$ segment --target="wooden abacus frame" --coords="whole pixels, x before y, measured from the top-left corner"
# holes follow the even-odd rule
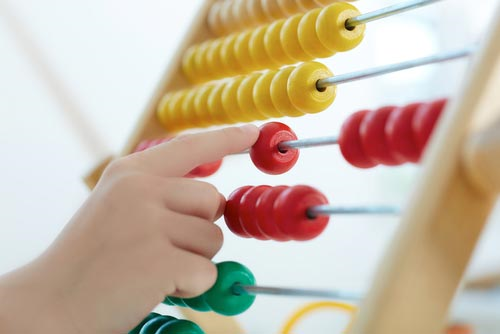
[[[474,62],[461,90],[456,96],[436,129],[424,158],[420,180],[403,215],[398,231],[376,275],[372,288],[360,308],[351,331],[358,334],[423,333],[440,333],[446,319],[449,305],[460,284],[467,265],[500,189],[500,136],[494,133],[500,131],[500,125],[490,128],[496,118],[500,118],[500,99],[495,98],[495,89],[500,86],[500,5],[496,12],[495,21],[474,58]],[[207,0],[201,7],[184,39],[158,86],[121,155],[130,154],[140,141],[164,136],[165,132],[156,117],[156,108],[165,92],[182,89],[191,86],[181,71],[182,55],[189,46],[214,37],[208,28],[206,19],[210,6],[217,0]],[[198,323],[208,333],[244,333],[234,319],[182,309],[185,316]],[[101,163],[85,180],[90,189],[95,186],[105,166],[111,161],[112,156]]]

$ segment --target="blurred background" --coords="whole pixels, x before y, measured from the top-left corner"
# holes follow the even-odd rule
[[[81,177],[106,156],[120,151],[181,40],[202,0],[180,1],[143,0],[68,1],[58,0],[0,0],[0,274],[26,263],[48,246],[89,194]],[[278,243],[239,239],[225,230],[225,245],[215,261],[236,260],[248,266],[262,285],[339,289],[363,293],[369,288],[373,275],[398,224],[398,219],[367,217],[333,217],[325,233],[317,239],[304,243]],[[323,61],[337,74],[469,46],[485,35],[497,0],[472,1],[448,0],[419,10],[368,24],[365,40],[357,49]],[[404,206],[413,185],[418,179],[418,168],[414,166],[360,170],[351,167],[342,158],[336,146],[303,150],[296,168],[281,177],[264,175],[254,168],[248,157],[241,156],[227,157],[220,172],[208,179],[226,195],[239,186],[250,184],[309,184],[323,191],[334,205],[384,204]],[[344,119],[355,110],[419,101],[454,95],[467,73],[468,60],[445,63],[339,86],[336,102],[325,113],[294,119],[283,119],[301,138],[337,134]],[[500,293],[492,291],[459,293],[450,314],[450,319],[473,323],[479,333],[500,332]],[[289,314],[308,300],[259,296],[254,306],[239,318],[249,333],[276,333]],[[468,278],[500,269],[500,213],[495,213],[488,225],[469,269]],[[301,323],[298,333],[339,333],[347,322],[346,316],[320,312]],[[364,12],[399,2],[394,0],[361,0],[355,4]],[[163,311],[176,314],[176,310],[163,307]]]

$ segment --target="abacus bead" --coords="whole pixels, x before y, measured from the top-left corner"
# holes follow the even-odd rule
[[[290,16],[301,12],[303,10],[302,9],[296,1],[292,0],[276,0],[281,9],[286,15],[286,16]]]
[[[257,65],[251,56],[249,47],[250,43],[250,39],[252,35],[253,31],[252,30],[243,32],[238,35],[235,41],[234,48],[235,56],[237,60],[243,69],[245,74],[257,68]]]
[[[287,88],[289,98],[294,106],[305,113],[318,113],[328,108],[333,102],[336,96],[336,86],[330,86],[321,91],[317,89],[316,85],[317,81],[324,78],[333,76],[332,72],[323,64],[316,62],[306,62],[296,67],[289,76]]]
[[[133,329],[127,333],[130,334],[139,334],[142,327],[149,321],[157,317],[161,316],[162,315],[152,312]]]
[[[183,55],[182,62],[182,69],[184,74],[188,80],[192,83],[196,82],[196,81],[198,74],[196,70],[195,62],[195,58],[197,47],[195,46],[190,46]]]
[[[199,77],[193,78],[192,82],[196,83],[204,81],[204,78],[210,78],[212,75],[211,70],[207,63],[207,53],[210,46],[212,42],[205,42],[197,46],[196,51],[194,55],[194,63],[195,73]]]
[[[232,1],[223,1],[221,6],[219,15],[221,24],[223,28],[225,34],[233,30],[234,27],[232,26],[231,21],[232,19],[231,14],[232,16],[231,9],[231,5]]]
[[[272,101],[271,92],[271,88],[270,88],[272,80],[278,71],[274,70],[270,70],[265,72],[259,77],[254,86],[253,93],[253,98],[256,106],[258,110],[261,110],[263,114],[270,118],[275,117],[280,117],[284,116],[274,105]]]
[[[319,15],[316,22],[316,29],[318,37],[324,46],[333,51],[347,51],[352,49],[359,45],[364,38],[365,25],[359,25],[350,30],[345,27],[346,20],[355,16],[360,15],[360,12],[351,4],[339,2],[324,8]]]
[[[256,211],[256,205],[257,201],[262,193],[266,190],[270,188],[270,186],[262,185],[254,187],[246,192],[241,199],[239,210],[240,222],[243,229],[248,235],[256,239],[261,240],[270,240],[262,232],[258,227]]]
[[[267,22],[269,20],[268,19],[261,5],[261,4],[260,0],[248,0],[246,1],[247,7],[247,11],[252,19],[253,22],[259,25]]]
[[[177,320],[165,324],[159,328],[155,334],[204,334],[204,332],[199,326],[192,322],[187,320]]]
[[[279,64],[275,63],[270,56],[266,50],[265,41],[264,39],[268,25],[264,25],[259,27],[254,30],[250,38],[249,43],[249,49],[250,55],[254,63],[260,68],[276,68]]]
[[[210,42],[210,44],[206,52],[206,61],[211,74],[213,78],[223,77],[227,74],[227,70],[221,60],[220,56],[223,39],[219,38]]]
[[[187,307],[187,305],[185,303],[183,298],[168,296],[169,300],[175,305],[183,307]]]
[[[274,217],[279,229],[293,240],[302,241],[310,240],[321,234],[328,224],[329,216],[319,216],[311,219],[307,214],[307,210],[314,206],[328,204],[328,201],[324,195],[317,190],[311,187],[303,185],[299,185],[288,188],[281,193],[276,200],[274,206]]]
[[[173,321],[177,320],[176,318],[169,316],[163,316],[163,315],[154,318],[147,322],[141,329],[139,333],[140,334],[156,334],[157,330],[165,324]]]
[[[264,44],[267,52],[269,56],[275,63],[282,64],[290,64],[298,62],[289,56],[285,51],[283,46],[281,42],[280,36],[283,25],[285,22],[284,18],[283,20],[278,20],[269,25],[266,32],[264,36]],[[269,2],[273,2],[265,0],[263,1]]]
[[[282,174],[288,171],[294,166],[298,159],[300,150],[292,149],[283,152],[279,150],[278,145],[280,142],[292,140],[296,140],[297,138],[296,134],[285,124],[277,122],[269,122],[260,127],[260,133],[258,139],[250,149],[250,156],[255,166],[264,173],[275,175]]]
[[[319,39],[316,27],[316,22],[319,15],[322,9],[318,8],[306,13],[302,18],[299,23],[298,28],[298,36],[299,42],[301,46],[307,53],[312,55],[317,58],[324,58],[329,57],[335,54],[335,51],[331,49],[326,47]]]
[[[156,114],[159,121],[163,126],[168,123],[168,105],[169,101],[172,96],[171,92],[166,94],[164,94],[160,101],[158,105]]]
[[[257,223],[260,229],[264,235],[273,240],[278,241],[287,241],[291,239],[279,229],[274,218],[274,203],[277,197],[285,190],[289,188],[288,186],[276,186],[266,190],[259,198],[256,204]]]
[[[199,178],[207,177],[212,175],[216,173],[220,168],[222,164],[222,159],[221,159],[214,162],[208,163],[203,164],[197,167],[196,167],[187,174],[186,177],[194,178],[198,177]]]
[[[231,79],[225,86],[222,92],[222,104],[225,111],[231,114],[231,118],[236,120],[239,122],[250,122],[254,120],[252,117],[240,109],[238,102],[238,90],[240,85],[245,78],[244,76],[239,76]]]
[[[284,23],[281,30],[280,36],[280,40],[285,52],[288,57],[302,61],[309,61],[313,59],[313,56],[305,52],[305,51],[300,44],[298,34],[298,26],[304,14],[297,14],[287,19]]]
[[[253,303],[256,297],[252,295],[235,295],[232,290],[232,288],[235,284],[248,285],[255,285],[255,278],[249,269],[239,263],[227,261],[229,262],[222,262],[217,264],[218,276],[214,286],[205,293],[207,303],[208,303],[214,312],[224,315],[229,316],[240,314],[247,310]]]
[[[196,89],[191,89],[187,91],[182,103],[181,110],[181,116],[180,116],[184,123],[190,126],[196,125],[200,125],[199,121],[194,113],[194,109],[195,95],[197,91]]]
[[[378,164],[366,154],[363,147],[360,136],[360,126],[364,118],[369,111],[370,110],[362,110],[351,115],[343,123],[338,140],[339,147],[344,159],[352,165],[359,168],[370,168],[374,167]]]
[[[403,161],[391,151],[388,145],[385,127],[390,114],[397,108],[392,106],[387,106],[369,112],[364,118],[360,127],[360,136],[364,151],[370,158],[381,164],[391,166],[400,165]]]
[[[213,123],[211,124],[223,124],[232,123],[232,121],[225,112],[222,102],[222,92],[226,83],[222,82],[223,83],[217,83],[215,87],[211,92],[208,98],[208,112],[210,116]]]
[[[167,295],[162,302],[163,304],[171,306],[175,305],[169,298]]]
[[[388,145],[391,152],[399,157],[399,159],[405,162],[417,162],[419,158],[419,152],[413,134],[412,125],[414,116],[417,110],[421,107],[422,103],[414,103],[406,106],[395,109],[390,115],[387,121],[385,131]]]
[[[178,130],[184,128],[185,126],[182,121],[181,117],[182,104],[185,97],[186,93],[185,91],[178,91],[173,94],[168,103],[167,106],[166,122],[164,126],[167,130],[172,131]]]
[[[440,99],[433,102],[423,105],[416,113],[413,122],[413,131],[416,142],[421,155],[425,148],[438,120],[442,113],[447,103],[447,99]]]
[[[230,194],[226,202],[224,214],[224,219],[229,229],[235,234],[241,237],[246,238],[250,238],[250,235],[243,229],[239,219],[240,215],[240,207],[241,199],[246,192],[253,188],[252,186],[245,186],[237,189]]]
[[[206,312],[211,311],[210,307],[206,302],[204,294],[201,295],[193,298],[188,298],[184,299],[185,304],[190,308],[196,311],[202,312]]]
[[[277,0],[261,0],[261,6],[266,14],[269,19],[270,17],[271,21],[277,20],[285,16],[281,9],[279,5]]]
[[[299,6],[303,8],[303,11],[309,11],[318,7],[318,4],[313,0],[296,0],[294,1],[298,2]]]
[[[279,70],[272,80],[270,88],[271,92],[271,96],[273,104],[281,112],[287,116],[296,117],[305,115],[305,113],[296,108],[291,102],[290,98],[288,94],[288,78],[295,68],[296,67],[291,66]]]
[[[213,85],[204,85],[196,89],[197,92],[194,98],[194,108],[193,113],[196,118],[198,123],[201,126],[206,126],[211,125],[211,118],[208,112],[208,99],[214,87]]]
[[[253,98],[253,90],[255,83],[262,74],[257,72],[249,75],[242,81],[238,89],[237,95],[238,105],[239,109],[243,111],[247,116],[253,120],[264,120],[268,117],[256,108],[255,102]]]
[[[238,36],[236,33],[225,38],[222,44],[221,49],[221,59],[222,61],[228,69],[230,74],[239,73],[242,71],[241,66],[236,57],[234,47],[236,39]]]
[[[221,22],[220,14],[222,2],[213,2],[207,17],[208,24],[210,29],[215,35],[220,36],[224,34],[224,29]]]

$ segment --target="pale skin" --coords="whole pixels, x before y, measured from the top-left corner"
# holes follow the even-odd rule
[[[128,332],[168,295],[183,297],[197,296],[210,288],[215,281],[217,272],[211,258],[222,248],[223,238],[221,229],[213,223],[223,214],[225,200],[215,187],[207,183],[182,177],[198,165],[218,160],[226,155],[247,149],[257,140],[258,128],[250,125],[180,137],[153,148],[115,161],[107,168],[98,184],[89,197],[51,246],[44,253],[27,265],[0,277],[0,333],[83,333],[122,334]]]

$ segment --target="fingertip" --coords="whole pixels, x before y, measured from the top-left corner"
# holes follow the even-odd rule
[[[225,210],[226,201],[225,196],[219,193],[220,199],[219,206],[216,212],[216,214],[214,218],[214,221],[218,220],[223,214]]]
[[[251,143],[252,144],[256,141],[259,135],[259,131],[260,132],[258,127],[252,124],[248,124],[240,127],[239,128],[247,137]]]

